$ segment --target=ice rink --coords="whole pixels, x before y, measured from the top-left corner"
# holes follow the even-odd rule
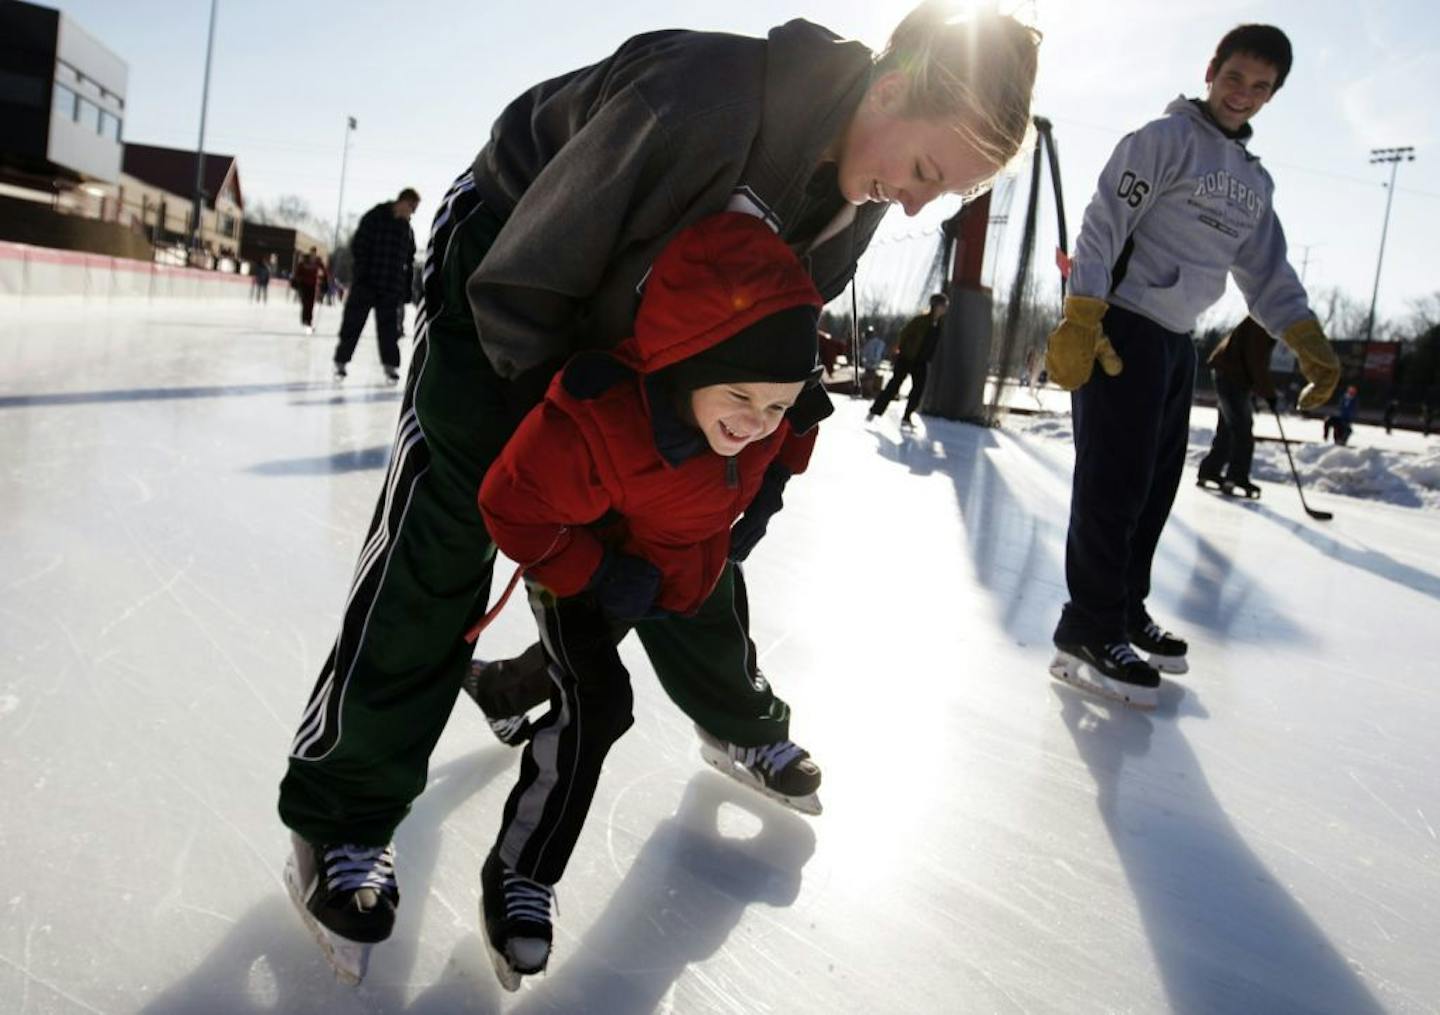
[[[1061,601],[1071,451],[1065,441],[932,420],[909,436],[845,398],[746,571],[764,671],[794,709],[793,734],[824,767],[824,816],[811,820],[777,807],[703,767],[692,729],[661,692],[632,638],[624,647],[636,688],[636,726],[615,748],[560,896],[552,969],[512,996],[501,992],[480,942],[477,877],[519,762],[462,699],[433,759],[429,787],[399,831],[400,921],[358,989],[337,983],[281,887],[287,836],[274,811],[290,737],[332,638],[385,464],[400,395],[384,385],[368,331],[343,388],[328,379],[338,308],[321,308],[318,336],[301,335],[291,303],[263,306],[0,304],[0,858],[0,1013],[762,1013],[1440,1012],[1440,664],[1440,525],[1434,512],[1316,493],[1333,522],[1307,519],[1291,487],[1267,483],[1262,501],[1241,504],[1184,484],[1156,561],[1152,613],[1191,642],[1191,673],[1167,681],[1153,715],[1087,699],[1048,678],[1049,638]],[[482,654],[511,654],[530,642],[533,620],[514,603],[480,642]]]

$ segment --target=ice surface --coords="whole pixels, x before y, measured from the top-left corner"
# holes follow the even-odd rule
[[[549,975],[503,998],[478,938],[478,872],[518,762],[462,700],[433,759],[430,785],[399,832],[401,918],[359,989],[336,983],[280,884],[286,837],[273,808],[289,738],[333,633],[385,460],[399,395],[384,386],[368,335],[343,389],[327,380],[337,308],[322,308],[318,336],[301,335],[293,304],[264,307],[0,305],[0,858],[0,1012],[826,1013],[1435,1011],[1440,1004],[1440,780],[1435,632],[1440,586],[1440,530],[1433,511],[1311,492],[1336,520],[1316,524],[1266,465],[1260,502],[1236,502],[1184,485],[1157,559],[1152,612],[1191,641],[1192,673],[1166,683],[1158,712],[1149,716],[1080,697],[1047,678],[1048,638],[1061,601],[1070,455],[1062,418],[994,431],[929,420],[912,436],[845,399],[747,571],[762,665],[795,710],[794,733],[825,768],[824,816],[810,821],[746,792],[702,765],[692,729],[659,690],[639,651],[624,646],[636,683],[637,725],[615,748],[560,897],[556,955]],[[514,606],[485,635],[483,651],[513,652],[529,642],[531,620]],[[1302,448],[1308,468],[1334,450]],[[1197,442],[1214,420],[1196,411]]]

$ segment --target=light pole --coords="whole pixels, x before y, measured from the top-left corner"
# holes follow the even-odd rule
[[[1300,276],[1300,280],[1303,286],[1306,279],[1308,269],[1308,265],[1312,259],[1310,251],[1316,247],[1325,244],[1311,244],[1295,244],[1296,248],[1303,250],[1303,253]]]
[[[202,96],[202,103],[196,157],[195,203],[193,229],[191,241],[192,251],[201,246],[203,218],[203,208],[205,196],[204,185],[204,142],[208,97],[216,15],[218,0],[211,0],[211,6]]]
[[[1368,343],[1372,337],[1379,283],[1384,250],[1388,228],[1388,223],[1394,191],[1396,172],[1401,161],[1414,161],[1414,147],[1400,147],[1398,148],[1371,149],[1369,162],[1373,164],[1389,163],[1391,166],[1385,214],[1372,294],[1372,300],[1368,317],[1365,338]]]
[[[342,166],[339,187],[339,197],[337,203],[337,212],[332,240],[331,261],[332,269],[338,252],[339,234],[341,227],[346,171],[348,160],[348,151],[351,133],[357,128],[357,119],[352,116],[347,116],[347,124],[344,136],[342,155]]]

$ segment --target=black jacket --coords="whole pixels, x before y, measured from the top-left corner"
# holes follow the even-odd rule
[[[380,295],[393,297],[402,302],[408,302],[411,296],[412,271],[416,248],[414,234],[407,220],[396,217],[393,210],[395,202],[387,201],[376,205],[361,218],[351,243],[354,262],[353,276],[356,283]]]
[[[505,225],[466,287],[482,346],[498,373],[509,378],[583,348],[609,348],[631,333],[645,275],[658,253],[679,230],[707,215],[729,209],[762,216],[800,254],[823,297],[831,299],[843,291],[887,206],[848,206],[833,181],[818,187],[822,155],[856,110],[872,79],[872,53],[860,43],[842,41],[822,27],[798,19],[771,31],[766,39],[693,31],[664,31],[636,36],[599,63],[537,85],[505,108],[472,168],[475,191]]]

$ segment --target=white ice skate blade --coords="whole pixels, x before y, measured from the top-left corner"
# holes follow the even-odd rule
[[[523,977],[493,945],[482,929],[482,936],[498,981],[504,990],[513,993],[519,990]]]
[[[1157,689],[1137,687],[1112,680],[1082,660],[1065,652],[1058,652],[1048,668],[1052,677],[1086,692],[1142,710],[1154,710],[1158,699]]]
[[[504,990],[513,993],[518,991],[525,976],[544,972],[546,966],[543,965],[532,973],[524,973],[514,967],[506,956],[495,947],[485,929],[485,917],[482,897],[480,904],[479,919],[481,930],[481,935],[498,981]]]
[[[746,768],[733,761],[725,751],[711,746],[702,740],[700,746],[701,758],[718,772],[773,800],[801,813],[812,816],[821,815],[823,808],[816,792],[800,797],[786,796],[766,787],[760,779]]]
[[[293,854],[286,862],[284,877],[288,893],[303,921],[318,943],[338,979],[350,985],[358,985],[365,976],[372,944],[353,941],[335,934],[320,923],[306,907]]]
[[[1151,666],[1164,673],[1176,675],[1188,673],[1189,668],[1186,656],[1172,656],[1157,654],[1148,654],[1147,660]]]

